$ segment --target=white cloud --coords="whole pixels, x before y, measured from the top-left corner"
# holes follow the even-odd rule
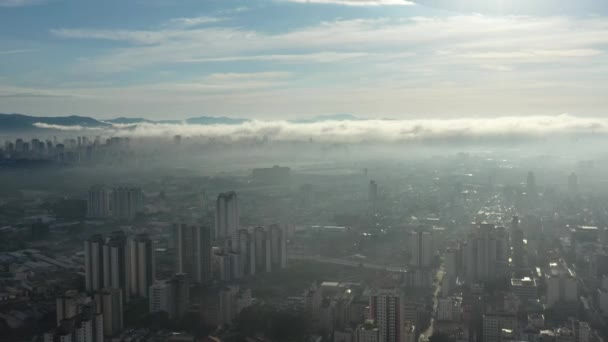
[[[282,0],[285,1],[298,3],[309,4],[332,4],[336,5],[357,6],[405,6],[414,5],[414,3],[406,0]]]
[[[296,123],[285,121],[264,121],[256,120],[235,125],[156,124],[150,123],[142,123],[134,127],[129,125],[117,125],[107,130],[107,134],[149,137],[164,137],[179,134],[185,136],[224,137],[228,136],[233,139],[259,137],[265,136],[273,140],[286,141],[307,141],[311,138],[318,142],[396,142],[401,141],[466,140],[485,138],[489,140],[509,138],[560,136],[567,134],[608,134],[608,118],[584,118],[567,115],[553,116],[440,119],[390,120],[328,121],[309,123]],[[48,125],[37,123],[37,127],[67,130],[76,130],[85,128],[74,126]]]
[[[176,18],[172,19],[168,22],[168,26],[172,26],[180,28],[189,28],[209,24],[213,24],[221,22],[227,20],[227,18],[220,17],[200,16],[198,17],[180,18]]]
[[[0,7],[17,7],[32,6],[41,4],[46,2],[46,0],[0,0]]]

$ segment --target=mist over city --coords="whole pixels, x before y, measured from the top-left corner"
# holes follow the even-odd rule
[[[108,0],[95,2],[71,0],[0,0],[0,342],[603,342],[608,336],[608,153],[608,5],[602,1],[524,0]]]

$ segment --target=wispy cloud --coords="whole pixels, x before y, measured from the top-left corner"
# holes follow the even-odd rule
[[[197,17],[177,18],[171,19],[167,24],[167,26],[182,28],[188,28],[200,26],[202,25],[213,24],[228,20],[228,18],[222,17],[202,16]]]
[[[13,50],[0,50],[0,55],[8,55],[24,53],[33,52],[38,50],[35,49],[17,49]]]
[[[297,3],[310,4],[331,4],[335,5],[358,6],[403,6],[414,5],[414,3],[410,1],[404,0],[282,0],[284,1]]]
[[[47,0],[0,0],[0,7],[19,7],[30,6],[39,5],[43,3],[47,2]]]

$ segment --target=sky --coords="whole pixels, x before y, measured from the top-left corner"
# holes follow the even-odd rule
[[[77,0],[0,0],[0,112],[41,116],[60,115],[85,115],[103,119],[126,116],[156,119],[179,119],[204,115],[276,120],[346,113],[366,118],[439,119],[554,116],[605,117],[608,100],[608,2],[601,0],[409,0]]]

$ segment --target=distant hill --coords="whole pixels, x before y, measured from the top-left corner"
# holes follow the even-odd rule
[[[350,114],[333,114],[331,115],[321,115],[310,118],[292,120],[291,122],[296,123],[311,123],[329,121],[355,121],[366,120]]]
[[[220,117],[200,116],[202,117],[197,117],[186,119],[185,122],[189,124],[210,125],[216,124],[231,125],[242,124],[251,120],[239,118]]]
[[[89,117],[77,116],[47,117],[36,117],[18,114],[0,114],[0,131],[25,131],[39,129],[41,129],[33,125],[36,123],[41,123],[51,125],[71,126],[94,127],[96,128],[101,127],[110,127],[111,125]]]

